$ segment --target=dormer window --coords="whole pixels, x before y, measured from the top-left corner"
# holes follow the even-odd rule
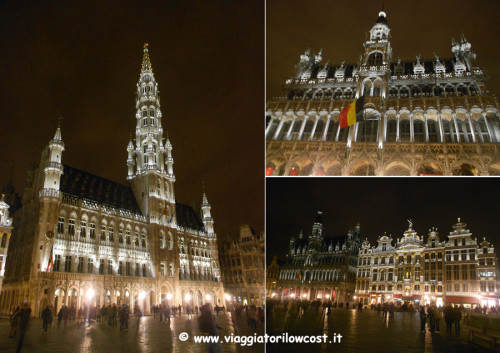
[[[377,52],[375,52],[370,55],[368,59],[368,65],[371,66],[379,66],[381,65],[383,61],[383,57],[381,53]]]

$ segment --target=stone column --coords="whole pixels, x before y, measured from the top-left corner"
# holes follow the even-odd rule
[[[326,122],[323,134],[322,141],[326,141],[327,132],[329,127],[329,125],[331,121],[331,114],[328,114],[327,122]]]
[[[425,141],[428,142],[429,142],[429,134],[427,121],[428,117],[428,116],[425,112],[424,117],[425,129],[425,133],[426,137]]]
[[[396,138],[396,142],[400,142],[400,133],[399,135],[400,127],[400,113],[397,113],[396,115],[397,125]]]
[[[310,135],[309,141],[313,141],[315,132],[316,130],[317,125],[319,120],[319,116],[317,115],[314,116],[316,117],[313,128],[311,132],[311,137]]]
[[[477,143],[477,138],[474,126],[472,123],[471,116],[470,118],[470,113],[466,113],[467,119],[471,133],[472,137],[474,143]]]
[[[299,134],[297,140],[298,141],[300,141],[302,137],[303,132],[305,128],[305,126],[309,117],[309,115],[304,115],[304,119],[300,129]]]
[[[292,131],[294,124],[295,126],[296,119],[296,115],[294,115],[292,122],[285,137],[286,140],[289,140],[290,139],[290,135]]]
[[[444,134],[444,130],[442,122],[442,117],[440,113],[438,113],[438,123],[440,131],[440,139],[442,143],[445,142]]]
[[[275,140],[277,139],[280,132],[284,124],[286,119],[286,115],[284,116],[282,115],[278,126],[274,134],[273,139]]]

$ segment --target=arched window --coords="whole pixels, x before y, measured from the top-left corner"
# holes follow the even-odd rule
[[[350,127],[344,128],[339,130],[339,132],[338,141],[345,142],[347,142],[348,137],[350,129],[352,128],[352,126]],[[336,124],[338,124],[337,122]]]
[[[313,126],[314,126],[315,118],[309,118],[306,122],[302,135],[301,140],[304,141],[308,140],[310,138]]]
[[[146,246],[146,238],[145,234],[142,234],[141,237],[141,245],[144,249]]]
[[[475,121],[475,127],[481,141],[482,142],[487,142],[485,143],[491,142],[486,123],[484,118],[482,118],[478,121]]]
[[[400,121],[400,131],[399,129],[400,142],[410,142],[410,121],[407,119],[403,119],[405,120]]]
[[[373,142],[377,141],[378,129],[378,119],[367,119],[359,122],[358,124],[356,140],[358,142]]]
[[[392,98],[397,98],[398,96],[398,89],[396,87],[392,87],[389,92],[389,97]]]
[[[419,97],[421,93],[420,88],[418,86],[414,86],[414,88],[413,86],[411,90],[412,96],[413,97]]]
[[[404,98],[409,96],[409,89],[406,87],[402,87],[400,90],[400,97]]]
[[[391,119],[393,120],[389,120],[387,124],[386,141],[389,142],[396,142],[397,134],[397,120],[395,119]]]
[[[429,142],[439,142],[439,135],[438,130],[439,132],[438,126],[436,121],[428,118],[427,123],[429,139]]]
[[[364,83],[363,94],[364,97],[367,97],[371,95],[372,82],[370,80],[366,80]]]
[[[331,120],[329,125],[328,128],[326,138],[327,141],[335,141],[338,129],[339,124],[338,121]]]
[[[444,139],[445,142],[455,142],[455,138],[453,132],[452,125],[453,127],[452,122],[451,122],[447,120],[442,120],[443,131]]]
[[[319,141],[322,139],[324,130],[325,124],[324,120],[320,119],[319,119],[316,125],[315,131],[314,133],[313,140],[318,141]]]
[[[347,98],[351,98],[353,94],[351,89],[346,89],[344,93],[344,98],[349,99]]]
[[[166,247],[165,234],[161,233],[160,236],[160,249],[164,249]]]
[[[459,85],[457,88],[458,97],[459,96],[464,96],[468,95],[468,91],[466,87],[463,85]]]
[[[334,99],[341,99],[343,94],[342,95],[342,91],[340,90],[336,90],[338,91],[335,91],[334,95]]]
[[[373,96],[376,97],[380,96],[382,91],[382,81],[380,80],[376,80],[373,85],[374,85],[373,90]]]
[[[469,137],[465,122],[464,121],[457,118],[456,120],[458,128],[458,133],[460,137],[460,141],[463,142],[468,143],[469,141]]]
[[[289,120],[285,122],[284,122],[276,138],[276,140],[284,140],[293,121],[294,120]]]
[[[439,97],[443,95],[443,88],[440,86],[435,86],[434,89],[434,96]]]
[[[330,100],[332,97],[332,92],[331,90],[327,90],[324,94],[323,96],[323,100]]]
[[[383,59],[382,53],[376,52],[370,55],[368,59],[368,65],[371,66],[378,66],[382,65]]]
[[[420,120],[414,120],[414,141],[417,142],[422,143],[420,142],[425,142],[425,131],[424,122]]]
[[[432,96],[432,90],[430,86],[424,86],[422,89],[422,95],[425,96]]]
[[[455,94],[455,88],[451,85],[447,85],[445,89],[446,95],[447,96],[454,96]]]

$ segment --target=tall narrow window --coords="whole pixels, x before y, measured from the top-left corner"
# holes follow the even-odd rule
[[[55,255],[55,259],[54,264],[53,271],[58,272],[60,271],[61,255]]]
[[[91,239],[95,239],[95,225],[94,223],[90,223],[89,232],[90,237]]]
[[[94,263],[92,258],[89,258],[87,264],[87,273],[92,274],[94,269]]]
[[[87,234],[86,229],[86,223],[87,222],[83,221],[81,223],[81,229],[80,236],[82,237],[86,237]]]
[[[146,264],[143,264],[142,267],[142,276],[145,277],[146,277]]]
[[[101,238],[100,236],[101,241],[105,241],[106,239],[106,226],[102,225],[101,226]]]
[[[68,234],[74,236],[75,234],[75,220],[73,219],[69,219],[68,230]]]
[[[104,274],[104,265],[105,267],[104,259],[102,259],[100,260],[99,269],[99,274],[102,275]]]
[[[79,273],[83,273],[84,265],[84,259],[83,257],[79,257],[78,261],[78,265],[77,272]]]
[[[59,234],[63,234],[64,232],[64,221],[65,221],[64,217],[59,217],[58,222],[57,231]]]
[[[72,256],[68,255],[65,258],[65,272],[71,272],[72,268],[71,264],[72,262]]]
[[[113,273],[113,262],[112,260],[108,260],[108,275],[112,275]]]

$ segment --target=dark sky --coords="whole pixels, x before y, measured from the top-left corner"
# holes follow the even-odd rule
[[[479,241],[485,237],[494,244],[498,253],[500,244],[498,229],[499,223],[497,205],[500,198],[499,178],[374,178],[268,178],[266,182],[267,195],[266,210],[267,259],[269,262],[274,254],[282,257],[286,254],[291,236],[297,236],[302,228],[305,236],[310,234],[318,209],[323,210],[323,221],[324,237],[344,235],[360,221],[362,237],[367,237],[373,245],[375,240],[385,232],[392,234],[393,239],[402,237],[404,231],[408,229],[408,219],[413,220],[413,228],[427,239],[428,230],[433,226],[438,228],[440,239],[444,240],[459,216]]]
[[[295,64],[299,61],[299,57],[309,46],[315,54],[323,47],[323,63],[330,59],[330,64],[351,63],[357,63],[359,55],[363,53],[365,36],[375,22],[382,5],[382,1],[352,0],[345,1],[323,0],[310,1],[268,0],[266,10],[266,90],[267,99],[282,96],[282,85],[287,78],[295,74]],[[392,37],[390,41],[393,49],[393,61],[398,58],[415,60],[416,55],[421,54],[423,59],[434,58],[434,52],[441,57],[451,57],[451,37],[457,38],[463,32],[477,55],[477,63],[489,76],[488,87],[492,93],[500,93],[500,50],[496,44],[500,39],[500,20],[498,16],[500,9],[500,2],[496,0],[471,1],[467,0],[425,0],[413,1],[385,0],[385,10]]]
[[[143,43],[148,42],[154,75],[159,85],[164,130],[168,132],[173,148],[176,200],[200,206],[203,180],[215,222],[215,228],[220,238],[229,233],[238,237],[239,224],[251,224],[258,232],[264,228],[263,131],[264,80],[264,1],[75,1],[25,2],[3,1],[0,5],[0,115],[2,131],[0,150],[0,186],[6,184],[12,166],[15,186],[18,191],[22,188],[26,169],[30,163],[39,162],[42,149],[53,137],[59,116],[63,115],[62,134],[66,147],[62,162],[121,183],[126,183],[127,168],[126,163],[129,133],[135,131],[135,91],[140,71]]]

